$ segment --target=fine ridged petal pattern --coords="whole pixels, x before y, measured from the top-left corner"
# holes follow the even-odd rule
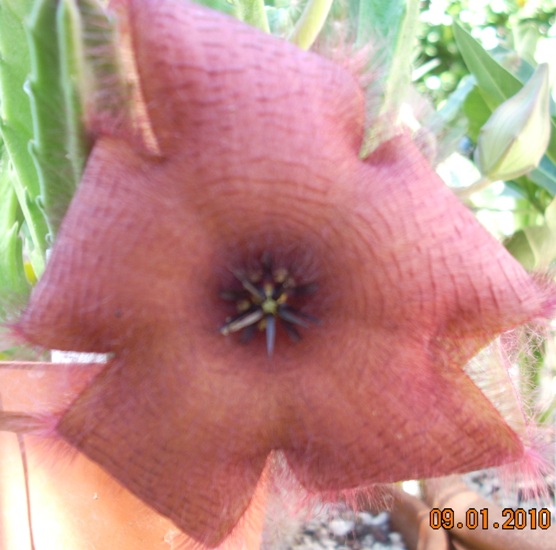
[[[84,176],[62,226],[48,266],[17,326],[29,341],[49,348],[112,353],[110,362],[60,416],[56,433],[96,462],[133,493],[199,541],[214,547],[227,537],[245,511],[269,456],[280,449],[296,478],[310,491],[336,492],[377,483],[448,474],[518,460],[525,450],[519,437],[463,371],[466,361],[499,333],[551,312],[546,294],[445,187],[408,137],[402,134],[362,160],[358,157],[363,135],[364,100],[356,78],[340,66],[204,8],[177,0],[129,0],[115,3],[133,49],[144,102],[160,154],[149,153],[132,131],[98,137]],[[246,335],[247,342],[220,332],[234,295],[222,294],[246,268],[265,252],[303,284],[304,313],[321,322],[297,330],[293,324],[273,335],[272,350],[262,333]]]

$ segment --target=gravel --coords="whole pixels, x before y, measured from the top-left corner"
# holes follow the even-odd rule
[[[289,548],[297,550],[319,550],[324,549],[347,550],[354,550],[371,549],[375,550],[388,549],[405,550],[401,535],[390,530],[389,523],[389,515],[385,512],[375,515],[365,512],[354,512],[346,508],[339,507],[331,513],[330,519],[314,519],[304,524],[300,530],[293,539]]]
[[[400,533],[391,531],[389,523],[389,515],[386,511],[375,515],[365,511],[355,512],[343,505],[336,505],[324,508],[310,519],[304,522],[296,521],[292,518],[283,518],[265,533],[265,540],[262,546],[263,550],[362,550],[366,549],[379,550],[406,550]]]

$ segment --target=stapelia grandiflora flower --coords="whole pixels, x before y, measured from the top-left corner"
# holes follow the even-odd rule
[[[72,402],[48,419],[52,436],[60,437],[98,463],[121,484],[197,540],[214,547],[226,538],[244,513],[266,464],[278,457],[308,493],[336,494],[377,483],[441,475],[519,460],[525,451],[519,435],[464,372],[464,363],[497,334],[550,312],[547,295],[454,197],[404,133],[382,145],[363,161],[360,157],[365,117],[364,95],[355,77],[341,66],[212,11],[178,0],[129,0],[115,5],[137,70],[136,84],[150,132],[148,140],[114,123],[110,132],[100,131],[81,184],[64,221],[46,271],[16,327],[30,342],[49,348],[111,354],[108,363]]]

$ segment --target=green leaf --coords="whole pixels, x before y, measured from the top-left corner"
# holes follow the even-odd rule
[[[463,106],[463,110],[468,120],[468,136],[476,143],[481,129],[484,124],[485,124],[493,111],[489,108],[477,86],[475,86],[467,96]]]
[[[534,256],[534,263],[533,268],[537,270],[546,270],[556,257],[556,232],[551,228],[546,225],[537,227],[526,227],[523,230]]]
[[[368,43],[374,43],[380,47],[382,65],[385,75],[383,83],[384,95],[380,111],[382,113],[389,113],[398,112],[400,106],[404,100],[412,79],[413,54],[416,43],[419,11],[419,0],[394,0],[387,2],[380,0],[352,0],[349,7],[351,19],[358,21],[356,45],[362,46]],[[388,134],[392,128],[372,128],[364,140],[361,155],[366,156],[378,142],[388,139]]]
[[[74,182],[80,181],[86,160],[90,151],[91,143],[87,138],[84,122],[83,104],[86,93],[86,77],[85,58],[83,48],[83,29],[82,20],[75,0],[61,0],[59,4],[56,16],[57,37],[60,56],[60,69],[61,85],[63,92],[66,126],[66,135],[65,150],[72,167]]]
[[[235,5],[239,18],[245,22],[265,32],[269,33],[269,26],[265,11],[264,0],[236,0]]]
[[[29,16],[32,6],[32,0],[0,0],[0,133],[15,174],[10,179],[25,221],[29,242],[28,248],[35,273],[39,274],[43,272],[47,245],[46,238],[48,231],[45,217],[39,206],[40,192],[39,178],[28,148],[33,136],[33,126],[29,100],[24,90],[30,71],[30,61],[23,21]]]
[[[298,9],[287,7],[282,7],[266,6],[266,13],[268,20],[271,33],[278,36],[289,36],[293,30],[296,21],[299,16]]]
[[[477,80],[478,87],[488,107],[493,111],[503,102],[516,94],[523,86],[519,79],[508,71],[485,50],[471,35],[458,24],[454,22],[454,34],[457,45],[464,60],[469,70]],[[551,136],[546,154],[552,162],[556,164],[556,123],[551,119]]]
[[[195,0],[195,3],[202,5],[229,15],[234,17],[239,18],[238,13],[238,7],[235,2],[230,1],[226,0]]]
[[[312,46],[323,28],[332,6],[333,0],[309,0],[305,6],[304,10],[301,16],[298,20],[289,39],[293,43],[306,50]]]
[[[234,17],[265,32],[270,32],[269,25],[266,14],[264,0],[193,0],[198,4],[206,6]]]
[[[37,176],[32,163],[29,163],[28,144],[32,138],[32,122],[29,102],[24,90],[30,71],[30,62],[23,22],[30,12],[32,5],[32,0],[2,0],[0,5],[0,107],[2,116],[0,129],[5,137],[4,142],[12,160],[32,196],[38,196],[40,190]]]
[[[60,50],[57,38],[57,4],[47,0],[38,0],[29,19],[28,35],[31,64],[31,76],[28,86],[33,122],[33,138],[29,148],[38,173],[41,192],[41,201],[48,221],[51,237],[53,239],[78,184],[73,163],[68,152],[68,140],[75,139],[75,119],[70,122],[67,116],[75,116],[73,112],[75,105],[73,98],[68,98],[70,105],[65,104],[66,95],[71,93],[62,84],[62,71]]]
[[[9,165],[9,156],[3,146],[0,155],[0,315],[4,316],[14,306],[22,305],[27,298],[30,288],[26,278],[23,263],[22,241],[19,234],[23,218],[17,197],[10,178],[18,176]]]
[[[554,199],[545,210],[544,223],[540,225],[526,227],[514,235],[506,245],[509,251],[529,270],[547,270],[556,259],[556,199]]]
[[[454,22],[454,36],[459,50],[469,70],[476,78],[479,88],[489,108],[493,110],[504,101],[515,94],[521,89],[522,85],[520,81],[502,66],[465,30],[458,24]]]
[[[511,29],[513,37],[513,41],[517,52],[520,57],[526,60],[530,63],[535,63],[535,53],[537,49],[538,43],[542,36],[538,26],[530,21],[521,21]]]
[[[42,203],[46,212],[52,237],[54,236],[79,183],[91,145],[86,134],[83,107],[86,100],[94,111],[97,118],[112,121],[119,120],[126,107],[124,87],[121,83],[121,74],[112,21],[98,0],[37,0],[28,24],[28,33],[31,67],[31,77],[29,88],[34,127],[31,151],[39,176]]]
[[[401,26],[400,22],[405,18],[406,8],[406,0],[394,0],[387,2],[380,0],[359,0],[356,7],[358,14],[358,26],[356,43],[359,45],[367,44],[370,40],[380,37],[389,40],[392,45],[397,44],[397,36],[400,32]],[[393,55],[394,48],[385,48],[386,55]]]
[[[538,166],[545,153],[550,137],[549,94],[550,96],[549,69],[548,64],[544,63],[538,66],[534,74],[518,92],[496,108],[487,122],[481,128],[474,156],[474,160],[482,175],[491,180],[511,180],[528,173]]]
[[[397,95],[402,91],[406,91],[411,80],[412,66],[414,59],[412,52],[416,43],[419,9],[419,4],[417,0],[394,0],[387,2],[380,0],[352,0],[350,7],[351,17],[358,22],[356,45],[363,46],[369,43],[374,43],[380,47],[381,61],[387,73],[387,84],[391,89],[385,93],[387,97],[397,90]]]
[[[529,240],[523,230],[517,232],[509,239],[505,243],[506,248],[512,255],[512,256],[522,264],[524,268],[530,271],[534,269],[536,261],[535,259],[535,255],[531,247]]]
[[[131,130],[134,123],[130,121],[131,113],[130,94],[132,94],[132,86],[126,79],[125,72],[113,14],[103,8],[103,0],[68,0],[68,5],[75,4],[79,11],[81,27],[74,41],[74,45],[82,52],[83,64],[83,77],[86,82],[83,92],[86,97],[83,101],[94,114],[94,120],[95,124],[110,132],[121,125],[128,125]]]
[[[546,155],[552,162],[556,164],[556,122],[552,117],[551,122],[551,132],[550,139],[546,153]]]
[[[528,178],[539,186],[547,190],[552,196],[556,196],[556,165],[545,155],[541,160],[538,167],[528,174]]]

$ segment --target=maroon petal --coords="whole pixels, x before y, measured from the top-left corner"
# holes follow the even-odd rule
[[[318,375],[316,368],[298,381],[299,434],[291,450],[286,453],[290,465],[303,485],[314,491],[338,491],[372,484],[441,476],[453,472],[463,472],[520,459],[523,453],[523,445],[518,436],[505,422],[499,413],[457,365],[435,363],[420,340],[410,342],[407,335],[382,331],[370,345],[336,354],[336,367]]]
[[[160,513],[168,517],[182,530],[211,547],[216,545],[231,532],[249,505],[264,468],[271,446],[267,433],[272,425],[271,418],[261,415],[261,401],[251,399],[253,388],[248,388],[228,376],[228,394],[214,395],[212,384],[224,388],[219,373],[211,372],[214,366],[184,364],[183,357],[188,354],[177,349],[173,341],[153,354],[153,349],[134,349],[132,358],[126,352],[124,361],[116,360],[82,393],[58,424],[58,431],[67,440],[103,467],[126,487]],[[226,420],[231,413],[239,425],[250,430],[242,433],[230,428]],[[166,389],[152,392],[149,387]]]

